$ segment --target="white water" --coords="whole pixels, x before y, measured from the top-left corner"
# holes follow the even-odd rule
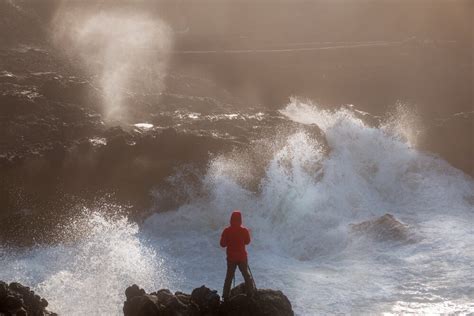
[[[474,312],[474,230],[473,225],[474,181],[442,160],[412,147],[414,137],[406,129],[406,122],[391,121],[378,128],[369,127],[350,110],[322,111],[315,106],[294,99],[281,113],[293,121],[318,125],[324,133],[329,149],[327,153],[318,141],[302,130],[274,143],[262,157],[269,156],[258,194],[249,190],[242,183],[253,176],[251,163],[236,155],[218,157],[212,161],[202,182],[207,195],[191,199],[192,203],[183,205],[177,210],[153,215],[139,228],[122,217],[109,218],[97,212],[86,213],[66,230],[81,237],[74,242],[31,250],[20,254],[2,249],[0,279],[17,280],[34,286],[38,293],[49,300],[51,309],[65,315],[120,314],[126,286],[135,282],[150,291],[163,287],[187,291],[204,284],[220,291],[225,271],[225,253],[217,246],[220,233],[233,209],[243,210],[245,224],[252,230],[253,242],[249,248],[250,264],[258,286],[281,289],[288,295],[297,313],[303,315],[345,313],[398,313],[402,312],[431,313]],[[388,212],[410,226],[417,241],[410,244],[399,242],[378,242],[350,234],[348,225],[380,216]]]

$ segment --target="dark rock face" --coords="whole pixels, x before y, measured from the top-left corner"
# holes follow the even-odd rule
[[[251,297],[247,297],[244,293],[244,285],[243,283],[232,289],[229,300],[225,302],[221,302],[220,297],[217,292],[206,287],[202,286],[193,290],[191,295],[180,292],[173,294],[168,290],[164,289],[148,294],[136,285],[133,285],[126,289],[126,295],[127,299],[124,303],[123,311],[125,316],[159,316],[163,315],[170,316],[223,316],[227,315],[238,316],[290,316],[294,315],[290,301],[282,292],[268,289],[260,289]]]
[[[0,280],[0,315],[29,315],[40,316],[51,315],[58,315],[45,309],[48,305],[47,300],[37,295],[28,287],[24,286],[19,283],[13,282],[8,285],[8,284]]]
[[[258,289],[256,293],[250,298],[245,295],[245,284],[241,283],[236,287],[231,290],[230,299],[222,304],[220,310],[220,315],[242,316],[247,315],[264,316],[272,316],[270,315],[282,316],[293,315],[291,304],[287,297],[282,292],[268,289]]]

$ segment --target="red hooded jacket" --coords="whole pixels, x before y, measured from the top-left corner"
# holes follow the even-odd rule
[[[250,242],[250,235],[248,229],[242,225],[242,216],[240,211],[234,211],[231,216],[230,222],[230,226],[226,227],[223,231],[221,237],[220,243],[221,247],[227,247],[226,251],[227,255],[227,260],[231,262],[243,262],[247,260],[247,253],[244,245],[248,245]]]

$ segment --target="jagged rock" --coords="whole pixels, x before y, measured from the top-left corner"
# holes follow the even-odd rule
[[[145,295],[135,296],[131,299],[126,301],[124,304],[123,311],[125,316],[130,316],[134,315],[141,316],[147,316],[160,315],[160,309],[161,305],[160,305],[156,296],[144,294]]]
[[[397,220],[392,214],[386,214],[374,220],[370,220],[355,224],[350,225],[352,232],[356,234],[362,234],[371,238],[377,241],[396,241],[407,242],[414,241],[410,233],[408,225],[405,224]]]
[[[177,291],[176,293],[175,291],[175,295],[178,299],[178,300],[186,305],[190,304],[191,298],[192,297],[188,294],[187,294]]]
[[[156,292],[150,294],[154,295],[158,298],[158,302],[164,306],[166,316],[167,315],[186,315],[187,306],[190,302],[190,298],[187,299],[187,301],[183,302],[181,300],[178,296],[174,295],[167,289],[162,289]]]
[[[146,294],[144,290],[139,288],[136,284],[134,284],[126,289],[125,293],[126,295],[127,301],[137,296],[141,296]]]
[[[220,297],[215,290],[211,290],[203,285],[199,288],[194,289],[191,294],[191,303],[198,307],[198,309],[201,313],[205,314],[209,313],[210,314],[216,313],[218,310],[220,302]]]
[[[292,307],[290,302],[286,296],[282,292],[268,289],[259,289],[254,293],[252,297],[248,297],[245,294],[245,284],[241,283],[236,287],[231,290],[230,299],[222,304],[220,309],[221,311],[221,315],[238,316],[261,316],[265,315],[272,316],[288,316],[293,315]]]
[[[281,291],[277,291],[266,289],[257,290],[252,297],[246,297],[244,289],[244,283],[231,290],[231,294],[229,300],[225,302],[221,302],[217,292],[206,287],[204,285],[193,290],[191,295],[180,292],[173,294],[169,290],[164,289],[148,294],[136,285],[133,285],[126,290],[127,301],[124,302],[124,314],[127,316],[195,316],[224,316],[228,315],[237,316],[290,316],[294,315],[291,304],[285,295]]]
[[[19,283],[15,282],[8,284],[0,280],[0,315],[33,315],[37,316],[56,315],[56,314],[46,310],[48,304],[47,300],[37,295],[28,287],[24,286]]]

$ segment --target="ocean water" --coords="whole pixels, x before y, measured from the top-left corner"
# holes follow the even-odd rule
[[[122,215],[113,215],[115,206],[105,205],[96,209],[83,209],[62,228],[64,234],[57,243],[24,249],[0,248],[0,279],[23,282],[49,300],[50,309],[64,315],[121,315],[125,288],[135,282],[148,291],[164,288],[188,292],[203,284],[220,291],[225,274],[225,252],[217,243],[233,209],[242,209],[245,225],[251,229],[253,241],[249,247],[249,263],[258,287],[280,289],[288,296],[297,315],[336,314],[400,314],[474,313],[474,180],[435,155],[416,148],[417,132],[409,115],[394,115],[376,126],[369,125],[359,113],[349,107],[325,111],[308,101],[293,99],[280,113],[286,120],[303,124],[289,133],[276,130],[273,136],[266,136],[250,145],[247,151],[213,157],[200,180],[199,188],[192,188],[179,176],[169,180],[188,197],[177,209],[161,212],[158,205],[142,223],[135,223]],[[351,232],[350,225],[382,216],[387,213],[409,226],[410,240],[380,240]],[[321,137],[309,131],[317,128],[321,130]]]

